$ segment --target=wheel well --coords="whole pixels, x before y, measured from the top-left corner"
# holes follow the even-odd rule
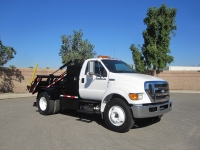
[[[118,94],[113,94],[112,98],[110,99],[117,98],[118,98],[122,100],[129,106],[130,106],[130,105],[124,97]]]
[[[44,92],[48,93],[46,90],[42,89],[40,91],[39,90],[36,98],[38,99],[38,97],[40,94],[40,93]]]
[[[128,104],[127,100],[122,96],[118,94],[114,93],[109,95],[103,100],[107,103],[112,99],[114,98],[118,98],[122,100],[129,106],[131,105],[129,104]]]
[[[124,97],[118,94],[114,93],[111,94],[107,96],[106,97],[104,100],[105,103],[107,103],[114,98],[118,98],[125,102],[130,109],[131,109],[130,106],[131,106]],[[103,113],[106,106],[103,106],[102,109],[102,111]]]

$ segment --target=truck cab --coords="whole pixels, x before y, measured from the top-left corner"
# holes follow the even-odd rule
[[[39,112],[44,115],[48,115],[59,112],[61,108],[74,109],[80,112],[89,113],[100,113],[109,129],[118,132],[126,132],[135,124],[135,118],[159,118],[164,114],[172,110],[172,101],[170,98],[168,82],[153,76],[138,73],[123,61],[111,58],[107,56],[100,56],[97,58],[88,59],[83,62],[78,64],[68,65],[66,74],[51,80],[53,82],[41,88],[40,83],[32,82],[36,87],[38,94],[36,102],[36,106],[38,106]],[[39,74],[34,81],[38,81]],[[28,90],[31,92],[34,86]]]

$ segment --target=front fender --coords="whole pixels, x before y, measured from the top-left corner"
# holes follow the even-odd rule
[[[128,93],[139,93],[143,92],[142,93],[144,92],[142,91],[137,88],[131,88],[130,85],[115,84],[111,86],[106,90],[106,92],[104,94],[103,98],[102,98],[100,111],[103,112],[104,112],[104,110],[106,106],[106,105],[111,99],[113,95],[113,94],[117,94],[124,98],[127,102],[127,103],[132,104],[135,102],[131,100],[128,95],[130,94]]]

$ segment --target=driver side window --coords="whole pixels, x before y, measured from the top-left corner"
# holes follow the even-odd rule
[[[95,73],[94,71],[95,75],[105,77],[107,77],[107,72],[103,66],[99,61],[95,61]],[[89,66],[89,62],[88,62],[85,72],[85,74],[87,74]]]

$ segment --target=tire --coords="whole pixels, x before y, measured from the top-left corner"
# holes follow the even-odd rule
[[[122,100],[118,98],[115,98],[108,102],[108,104],[106,106],[104,113],[104,118],[105,122],[109,129],[118,132],[125,132],[129,130],[129,129],[133,127],[134,123],[133,117],[131,113],[131,111],[127,104]]]
[[[38,109],[40,114],[45,115],[49,115],[53,114],[54,108],[54,102],[53,100],[49,100],[49,97],[47,93],[45,92],[41,92],[38,97],[37,99]]]
[[[56,114],[60,112],[60,100],[58,99],[59,100],[55,100],[54,103],[54,109],[53,114]]]

